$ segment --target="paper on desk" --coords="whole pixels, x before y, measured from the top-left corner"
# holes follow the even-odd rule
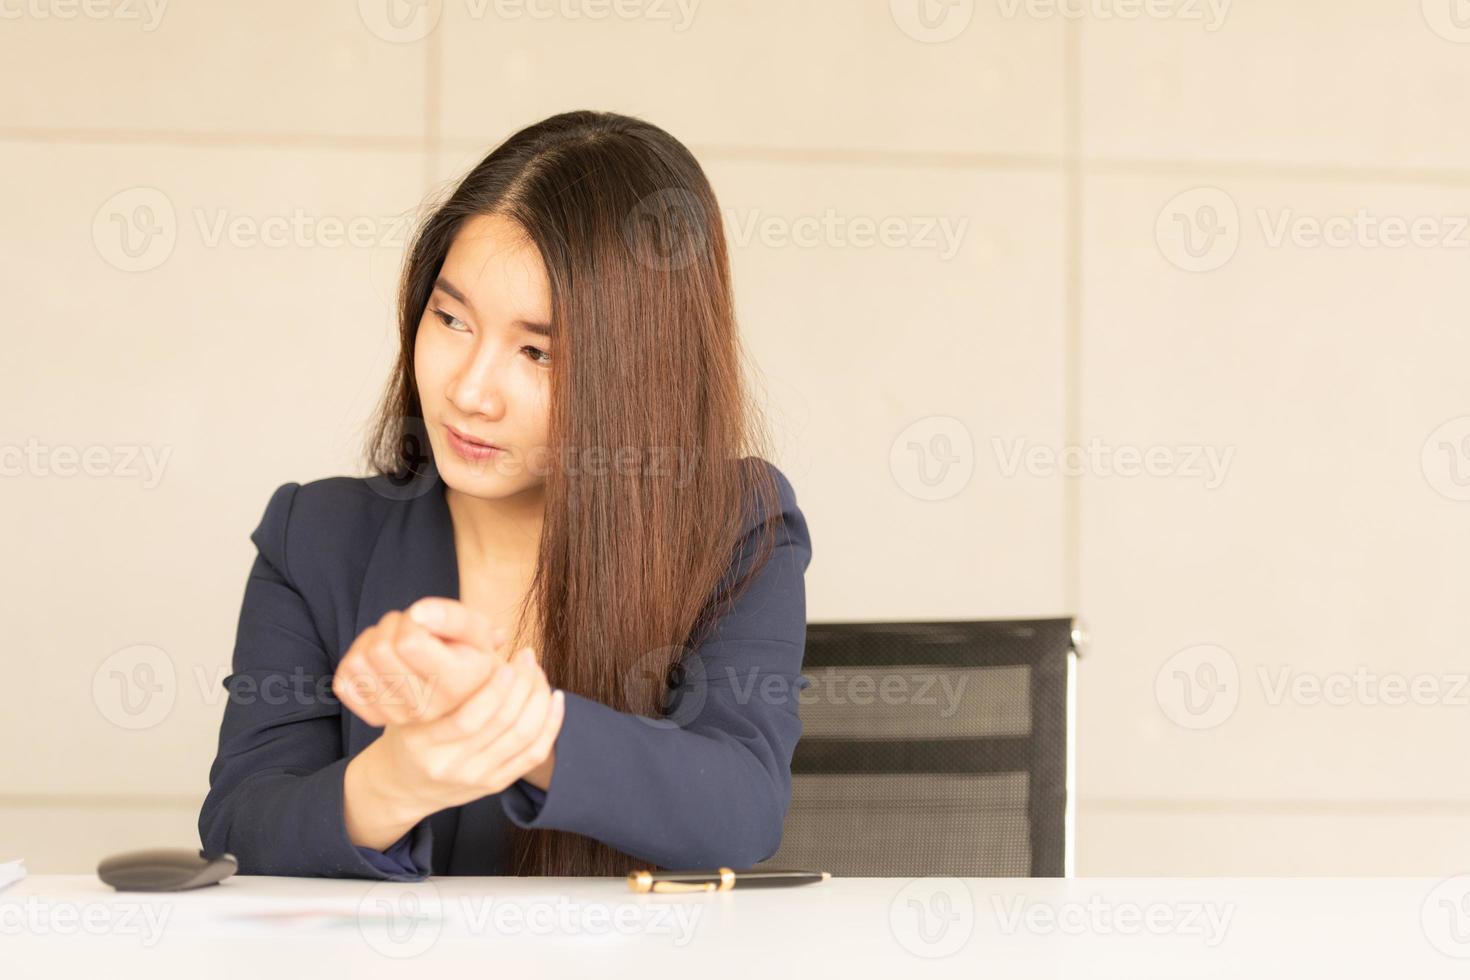
[[[0,862],[0,892],[10,885],[25,878],[27,873],[25,868],[23,858],[8,862]]]

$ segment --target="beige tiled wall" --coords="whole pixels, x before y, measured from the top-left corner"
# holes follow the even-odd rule
[[[253,528],[277,484],[354,471],[362,428],[393,355],[392,306],[405,220],[513,129],[567,108],[604,108],[648,117],[688,143],[707,168],[727,215],[743,334],[815,543],[807,601],[812,619],[1005,617],[1081,613],[1094,639],[1079,674],[1079,873],[1444,873],[1468,862],[1464,692],[1466,508],[1455,465],[1468,466],[1470,333],[1461,308],[1470,188],[1470,33],[1449,16],[1450,3],[1200,2],[1133,5],[1112,0],[976,0],[945,5],[828,0],[631,3],[599,19],[586,4],[457,0],[420,6],[384,3],[177,2],[60,16],[65,5],[32,4],[6,24],[0,108],[0,282],[6,298],[3,446],[37,446],[41,461],[4,478],[9,702],[0,724],[0,859],[24,855],[33,871],[80,872],[122,847],[189,843],[214,744]],[[1310,244],[1300,229],[1364,211],[1375,219],[1431,219],[1423,243],[1395,247],[1358,228],[1343,245]],[[1156,473],[1126,477],[1092,462],[1071,476],[1010,455],[1096,444],[1110,461],[1154,451]],[[1365,675],[1378,680],[1328,704],[1290,685]],[[108,454],[97,475],[57,475],[66,447]],[[1422,704],[1390,704],[1393,677],[1431,693]],[[124,690],[161,691],[141,715]],[[897,234],[874,244],[859,229],[887,223]],[[790,236],[825,221],[814,244]]]

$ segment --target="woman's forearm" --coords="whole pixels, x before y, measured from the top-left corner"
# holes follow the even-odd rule
[[[433,811],[422,802],[413,800],[397,790],[393,775],[380,751],[374,751],[382,745],[381,739],[372,743],[349,762],[344,773],[343,800],[344,817],[348,838],[356,845],[384,851]]]

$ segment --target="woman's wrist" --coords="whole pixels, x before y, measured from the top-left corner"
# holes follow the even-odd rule
[[[415,797],[399,785],[383,751],[381,736],[348,762],[344,775],[343,797],[344,820],[348,838],[355,845],[382,851],[388,848],[423,819],[436,811],[428,803]]]

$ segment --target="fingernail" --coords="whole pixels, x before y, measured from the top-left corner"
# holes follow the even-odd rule
[[[414,605],[410,611],[411,618],[422,626],[436,626],[440,620],[437,606]]]

